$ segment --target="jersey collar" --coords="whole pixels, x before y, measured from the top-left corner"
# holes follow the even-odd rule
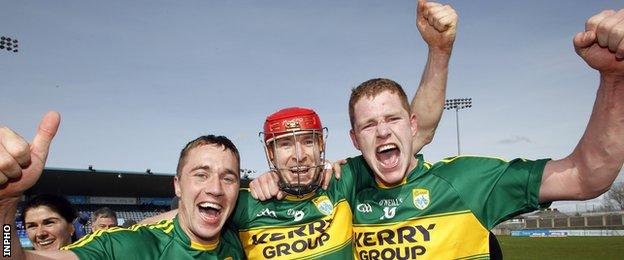
[[[182,243],[187,246],[194,250],[203,251],[208,251],[216,249],[219,244],[220,239],[213,243],[203,244],[197,242],[191,241],[189,237],[184,231],[179,224],[178,218],[178,214],[174,219],[174,232],[176,233],[177,237],[179,237]]]
[[[417,166],[410,172],[408,177],[409,181],[415,180],[416,179],[427,173],[432,166],[429,162],[425,161],[423,155],[421,154],[416,154],[415,156],[417,160]]]
[[[318,189],[306,194],[302,196],[299,196],[288,194],[284,197],[284,200],[293,201],[302,201],[307,200],[316,195]]]

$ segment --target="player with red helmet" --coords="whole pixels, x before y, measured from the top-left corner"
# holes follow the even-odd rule
[[[267,159],[270,169],[280,175],[279,188],[287,194],[301,196],[312,192],[318,188],[322,177],[321,172],[324,168],[325,150],[325,138],[327,134],[327,128],[322,127],[320,119],[316,112],[310,109],[297,107],[293,107],[280,110],[268,116],[264,124],[264,132],[260,133],[265,149]]]

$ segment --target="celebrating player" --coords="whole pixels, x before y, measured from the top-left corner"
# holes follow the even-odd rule
[[[227,228],[222,230],[224,223],[231,213],[237,198],[239,186],[239,157],[237,148],[224,136],[201,136],[190,142],[182,151],[179,160],[177,174],[174,179],[176,195],[181,198],[179,214],[172,220],[153,225],[136,226],[131,229],[112,228],[95,232],[68,246],[61,250],[24,252],[18,239],[11,239],[12,256],[22,260],[26,256],[35,259],[172,259],[198,257],[244,259],[242,249],[236,235]],[[36,183],[41,174],[47,157],[50,144],[58,128],[61,116],[55,112],[50,112],[43,118],[34,141],[30,145],[8,128],[0,128],[0,154],[13,160],[0,169],[0,178],[4,178],[0,185],[0,216],[5,224],[14,224],[17,205],[22,194]],[[17,237],[13,228],[11,237]]]
[[[410,139],[416,132],[415,119],[410,114],[406,99],[399,85],[387,80],[370,80],[355,88],[350,98],[351,136],[355,146],[363,155],[349,160],[346,168],[360,175],[373,175],[376,181],[356,195],[356,204],[364,209],[354,211],[354,245],[357,257],[368,259],[417,258],[438,259],[486,257],[488,253],[487,243],[488,231],[497,224],[518,214],[534,210],[555,200],[581,200],[594,198],[607,191],[619,172],[624,160],[624,102],[624,10],[604,11],[587,20],[586,31],[576,35],[573,41],[576,52],[591,67],[600,72],[600,81],[592,114],[583,137],[569,156],[559,160],[544,159],[535,161],[520,159],[509,161],[491,158],[466,156],[452,157],[433,164],[426,163],[422,156],[414,157],[411,152]]]

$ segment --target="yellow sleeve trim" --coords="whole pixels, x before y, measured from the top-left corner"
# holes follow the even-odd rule
[[[108,233],[112,233],[122,231],[128,231],[135,232],[142,227],[146,227],[152,229],[156,228],[157,229],[162,229],[166,234],[170,233],[174,226],[173,224],[173,220],[165,220],[155,224],[137,224],[127,228],[116,227],[105,230],[99,230],[93,233],[87,235],[75,242],[60,249],[67,250],[74,248],[81,247],[85,245],[104,234]]]
[[[510,162],[509,161],[502,158],[496,157],[483,156],[465,155],[461,155],[459,156],[451,157],[440,160],[440,162],[447,163],[449,163],[457,159],[464,157],[472,157],[487,158],[494,159],[502,161],[506,163]],[[525,160],[524,158],[523,160]]]

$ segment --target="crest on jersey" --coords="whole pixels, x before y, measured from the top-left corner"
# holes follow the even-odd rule
[[[326,196],[319,196],[321,197],[314,198],[313,201],[319,211],[325,215],[330,215],[333,211],[333,205],[329,198]]]
[[[430,201],[429,191],[426,189],[414,189],[412,190],[413,196],[413,203],[415,207],[421,210],[423,210],[429,205]]]

